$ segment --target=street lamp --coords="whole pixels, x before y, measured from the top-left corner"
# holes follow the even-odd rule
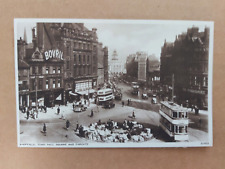
[[[36,112],[38,115],[38,106],[37,103],[38,105],[37,96],[37,72],[35,72],[35,102]]]

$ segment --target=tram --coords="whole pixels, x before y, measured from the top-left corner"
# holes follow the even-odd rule
[[[187,108],[185,108],[173,102],[163,101],[162,100],[161,105],[159,112],[161,116],[160,121],[160,127],[172,138],[176,141],[188,141],[189,139],[188,133],[187,130],[189,122],[187,114]]]

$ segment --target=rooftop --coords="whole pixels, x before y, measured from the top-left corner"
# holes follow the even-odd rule
[[[160,103],[173,111],[179,112],[177,111],[182,112],[187,112],[187,108],[181,106],[173,102],[166,101],[163,101]]]

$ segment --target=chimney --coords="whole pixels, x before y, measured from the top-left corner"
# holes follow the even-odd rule
[[[36,39],[35,38],[35,28],[32,28],[32,40]]]

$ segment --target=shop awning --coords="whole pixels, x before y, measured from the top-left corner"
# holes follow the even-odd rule
[[[62,100],[62,98],[61,94],[55,99],[58,100]]]
[[[75,96],[77,96],[77,94],[76,94],[71,91],[70,90],[69,94]]]
[[[97,91],[93,89],[90,89],[88,90],[76,92],[77,94],[82,95],[88,95],[88,93],[91,94],[89,93],[93,93]]]

